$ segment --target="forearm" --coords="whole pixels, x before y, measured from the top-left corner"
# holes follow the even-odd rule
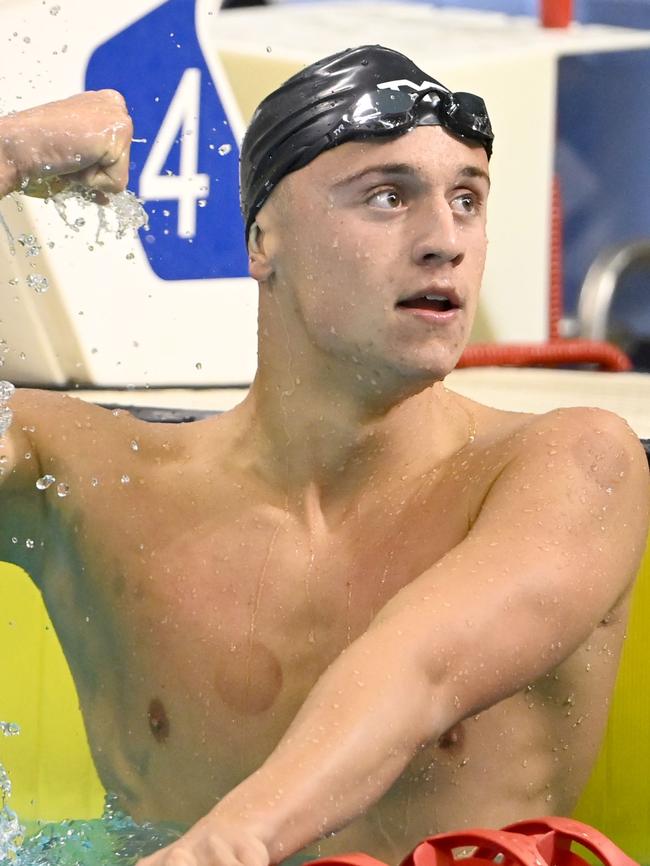
[[[409,643],[392,630],[382,626],[370,630],[343,653],[319,680],[282,740],[263,766],[228,795],[216,808],[214,814],[237,821],[245,820],[266,844],[273,862],[279,862],[325,834],[347,824],[377,801],[400,775],[419,748],[442,733],[445,727],[444,708],[436,704],[436,685],[404,644]]]
[[[12,115],[0,116],[0,199],[17,189],[19,185],[18,172],[12,155],[13,149]]]

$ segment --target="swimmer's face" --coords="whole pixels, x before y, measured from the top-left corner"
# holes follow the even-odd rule
[[[454,368],[469,337],[483,272],[486,252],[486,206],[489,187],[487,157],[482,147],[464,143],[439,127],[419,127],[389,142],[350,142],[325,152],[304,168],[285,177],[258,219],[270,258],[273,290],[303,325],[310,343],[329,354],[380,373],[391,369],[401,375],[440,379]],[[448,304],[423,299],[424,294],[449,296],[454,312],[444,312]],[[411,299],[413,306],[404,307],[401,302]]]

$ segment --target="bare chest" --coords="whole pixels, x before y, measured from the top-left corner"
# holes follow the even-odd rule
[[[473,486],[450,474],[406,490],[383,490],[357,503],[336,524],[314,531],[280,509],[244,502],[235,496],[211,503],[197,491],[142,491],[88,512],[80,508],[68,531],[67,554],[53,559],[45,582],[48,605],[74,674],[96,763],[105,786],[120,795],[123,805],[138,817],[191,821],[266,760],[323,670],[364,630],[387,601],[464,538],[492,475],[475,476]],[[439,804],[441,819],[461,788],[485,775],[490,755],[500,755],[523,779],[503,796],[524,796],[526,770],[534,741],[543,753],[544,775],[535,762],[535,790],[547,797],[550,771],[568,739],[555,741],[549,733],[563,714],[561,700],[525,701],[517,697],[464,724],[461,738],[433,749],[405,778],[413,804],[422,802],[422,817],[413,822],[423,836],[432,796]],[[560,674],[562,690],[572,695],[573,669],[568,667]],[[390,821],[391,797],[377,807],[380,822]],[[603,697],[594,729],[600,730],[607,700]]]
[[[278,741],[316,680],[332,660],[365,630],[377,612],[397,592],[461,540],[468,530],[468,497],[451,496],[449,485],[379,495],[320,532],[311,530],[280,509],[225,500],[211,509],[194,493],[185,500],[147,492],[116,504],[105,501],[91,513],[79,510],[67,532],[67,553],[51,560],[44,582],[46,600],[76,681],[98,767],[108,787],[139,789],[140,781],[176,775],[196,760],[207,791],[222,793],[262,762]]]
[[[120,527],[121,547],[110,536],[118,534],[109,526],[100,545],[94,542],[93,568],[102,572],[90,576],[95,601],[109,630],[120,631],[123,648],[129,647],[132,665],[176,672],[176,676],[237,714],[257,717],[286,704],[295,705],[326,666],[363,631],[391,597],[463,539],[468,529],[466,507],[440,508],[437,517],[430,518],[436,503],[401,502],[388,509],[379,502],[364,513],[354,510],[335,527],[308,528],[283,511],[263,506],[241,511],[221,509],[219,514],[187,513],[176,527],[162,515]]]

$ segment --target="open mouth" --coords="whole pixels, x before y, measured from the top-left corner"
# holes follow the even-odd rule
[[[429,293],[402,301],[397,304],[398,307],[406,308],[427,310],[435,312],[447,312],[458,308],[458,304],[456,304],[446,296],[433,293]]]

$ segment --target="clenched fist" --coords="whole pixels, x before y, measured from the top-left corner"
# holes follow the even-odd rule
[[[126,188],[133,127],[123,97],[113,89],[87,92],[13,114],[0,117],[0,197],[19,189],[30,195],[41,197],[51,196],[73,183],[96,193],[99,201],[103,200],[103,193],[121,191]]]

